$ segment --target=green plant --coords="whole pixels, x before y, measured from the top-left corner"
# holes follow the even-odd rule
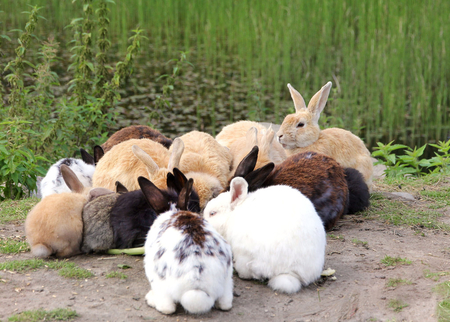
[[[22,240],[18,240],[15,238],[8,238],[6,239],[0,239],[0,253],[7,254],[16,254],[20,252],[22,252],[29,251],[29,247],[27,242]]]
[[[29,198],[17,200],[5,200],[0,203],[0,224],[3,224],[13,222],[22,222],[26,217],[31,208],[40,200],[34,197],[33,198]]]
[[[388,307],[394,309],[394,312],[400,312],[404,309],[403,308],[410,306],[409,305],[401,300],[397,299],[391,299],[389,302]]]
[[[436,272],[432,272],[428,269],[425,269],[424,272],[424,276],[427,278],[434,279],[432,280],[437,281],[439,280],[441,276],[446,276],[450,275],[450,272],[448,271]]]
[[[113,271],[105,275],[105,278],[112,278],[127,279],[128,277],[127,275],[121,272],[115,271]]]
[[[430,159],[429,160],[429,167],[435,167],[433,171],[438,172],[447,170],[447,172],[450,165],[450,140],[449,140],[445,142],[440,140],[438,144],[428,144],[431,146],[435,148],[437,148],[439,153],[435,152],[435,156]]]
[[[61,320],[66,321],[71,320],[79,316],[78,315],[75,310],[63,308],[58,308],[60,309],[55,309],[50,311],[46,311],[42,309],[26,311],[14,315],[8,318],[8,321],[13,322],[27,322],[50,321]]]
[[[398,256],[397,257],[393,257],[386,255],[380,262],[387,266],[406,265],[410,265],[411,263],[411,261],[405,258],[402,258]]]
[[[408,280],[399,278],[391,278],[387,281],[386,286],[389,287],[396,287],[401,284],[408,285],[412,284],[412,282]]]
[[[363,241],[356,239],[358,238],[353,238],[352,241],[353,244],[357,245],[361,245],[367,248],[368,246],[368,242]]]

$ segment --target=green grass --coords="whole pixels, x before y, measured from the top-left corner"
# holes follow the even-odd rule
[[[42,309],[29,311],[25,311],[18,314],[12,316],[8,318],[8,321],[13,322],[27,322],[50,321],[69,321],[79,316],[74,310],[68,309],[58,308],[60,309],[55,309],[50,311],[46,311]]]
[[[424,276],[427,278],[433,279],[435,281],[439,281],[440,277],[442,276],[446,276],[450,275],[450,272],[448,271],[436,272],[432,272],[428,269],[425,269],[424,272]]]
[[[403,308],[410,306],[409,305],[401,300],[397,299],[391,299],[388,304],[388,307],[393,309],[395,313],[396,312],[400,312],[404,309]]]
[[[345,240],[344,236],[342,235],[336,235],[331,233],[327,233],[328,237],[332,239],[339,240]]]
[[[353,244],[357,245],[361,245],[365,247],[368,247],[368,242],[359,240],[357,238],[353,238],[352,241]]]
[[[33,198],[29,198],[18,200],[7,200],[0,202],[0,224],[3,224],[12,222],[16,222],[25,220],[28,213],[31,209],[40,200],[37,198],[31,197]]]
[[[413,283],[409,280],[398,278],[391,278],[387,281],[386,286],[389,287],[396,287],[400,285],[409,285]]]
[[[113,271],[105,275],[105,278],[112,278],[127,279],[128,277],[127,275],[121,272],[115,271]]]
[[[438,321],[441,322],[446,322],[450,321],[450,281],[446,281],[446,282],[438,284],[439,285],[435,286],[433,290],[443,299],[442,301],[438,303],[436,311],[437,311]]]
[[[393,257],[386,255],[381,261],[384,265],[389,266],[406,265],[410,265],[411,263],[411,261],[405,258],[397,257]]]
[[[245,0],[203,1],[154,0],[149,11],[145,0],[126,0],[110,6],[110,38],[114,40],[112,49],[125,48],[130,29],[139,25],[151,35],[150,40],[144,44],[145,60],[149,55],[156,60],[165,61],[176,56],[177,50],[191,50],[190,61],[199,68],[198,73],[203,76],[206,69],[216,71],[207,81],[203,80],[202,97],[194,98],[187,108],[211,108],[213,102],[217,102],[215,119],[230,120],[242,103],[252,113],[279,122],[292,105],[286,85],[289,81],[308,99],[330,79],[334,84],[330,100],[324,111],[324,115],[364,138],[366,142],[397,140],[406,144],[419,146],[426,142],[444,138],[449,129],[450,117],[448,112],[450,63],[448,57],[450,38],[450,26],[447,22],[450,2],[443,0],[410,2],[403,0],[360,1],[356,0],[337,1],[329,0],[297,1],[286,0],[272,1]],[[39,12],[48,20],[39,24],[34,34],[45,38],[56,30],[63,31],[64,42],[70,40],[71,29],[63,29],[71,20],[82,16],[82,1],[36,0],[31,3],[45,7]],[[1,8],[4,32],[16,28],[24,28],[28,0],[4,1]],[[239,90],[249,93],[245,103],[235,98]],[[224,100],[216,100],[222,91]],[[227,107],[223,111],[219,105]]]
[[[399,200],[389,200],[379,193],[373,193],[371,196],[371,206],[364,214],[365,217],[369,219],[378,219],[386,222],[387,223],[399,226],[402,225],[409,226],[416,229],[420,229],[424,228],[450,231],[450,225],[448,225],[439,221],[443,214],[436,211],[426,209],[422,209]]]
[[[428,199],[434,201],[435,204],[432,207],[435,209],[440,209],[450,205],[450,198],[449,200],[450,192],[450,188],[448,188],[441,191],[434,191],[430,190],[420,191],[420,193],[423,197]]]
[[[20,272],[24,272],[38,269],[43,268],[58,270],[58,274],[63,277],[70,278],[80,279],[84,279],[95,276],[94,274],[87,270],[76,266],[73,262],[63,261],[45,261],[41,259],[28,259],[26,260],[16,260],[0,263],[0,270],[4,270]]]
[[[17,240],[17,238],[9,238],[5,239],[0,239],[0,253],[7,254],[17,254],[17,253],[29,251],[29,246],[27,242],[22,240]]]

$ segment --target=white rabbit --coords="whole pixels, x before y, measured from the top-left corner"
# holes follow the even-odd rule
[[[234,258],[234,266],[240,278],[247,279],[269,279],[269,285],[272,289],[288,293],[294,293],[299,291],[302,285],[307,285],[319,278],[323,268],[326,242],[326,236],[322,222],[309,199],[297,190],[288,186],[281,185],[260,189],[251,193],[247,192],[248,185],[244,178],[236,177],[231,182],[229,191],[223,193],[208,203],[204,211],[204,216],[231,246]]]
[[[73,171],[84,187],[92,187],[92,180],[95,169],[95,159],[84,150],[81,148],[82,159],[68,158],[61,159],[51,166],[40,184],[41,199],[52,194],[66,192],[71,192],[64,180],[61,173],[60,168],[62,164],[66,165]]]
[[[208,312],[214,305],[221,310],[231,310],[233,295],[232,268],[232,257],[231,248],[221,236],[214,230],[210,224],[199,215],[188,211],[178,210],[173,204],[170,210],[160,215],[154,222],[148,234],[145,246],[144,266],[146,275],[151,285],[151,289],[146,296],[147,304],[165,314],[175,313],[178,302],[190,313],[196,314]],[[193,180],[191,178],[180,193],[177,205],[178,209],[186,209],[189,201],[186,197],[190,194]],[[147,199],[152,205],[153,194],[148,194]]]

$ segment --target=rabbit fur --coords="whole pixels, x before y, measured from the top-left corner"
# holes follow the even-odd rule
[[[171,203],[176,203],[180,193],[188,180],[176,167],[173,174],[169,173],[167,179],[167,189],[160,190],[150,181],[142,176],[138,178],[139,185],[141,189],[124,193],[118,196],[117,200],[110,212],[110,221],[112,229],[114,233],[114,247],[119,248],[123,248],[138,247],[144,245],[146,236],[148,231],[159,214],[168,211]],[[198,194],[192,189],[186,209],[192,211],[199,212],[200,210]],[[149,199],[153,202],[150,204]]]
[[[145,244],[145,251],[144,266],[146,275],[152,288],[145,297],[148,305],[165,314],[175,313],[177,303],[181,304],[186,311],[193,314],[207,313],[214,305],[221,310],[230,310],[232,306],[233,292],[232,269],[232,257],[231,248],[221,236],[213,229],[211,225],[198,214],[183,210],[188,202],[185,197],[189,198],[189,184],[192,188],[192,180],[191,178],[179,196],[176,207],[173,203],[170,210],[160,215],[155,221],[148,234]],[[150,204],[154,203],[150,194],[149,199]]]
[[[143,138],[152,140],[161,144],[167,149],[172,145],[172,140],[166,137],[157,130],[151,128],[151,127],[143,125],[133,125],[121,129],[113,134],[105,143],[101,145],[102,148],[105,153],[109,151],[113,146],[130,139],[143,139]]]
[[[322,222],[310,200],[296,189],[284,185],[272,186],[248,193],[248,185],[244,178],[236,177],[231,182],[230,191],[223,193],[208,203],[204,211],[204,217],[225,239],[230,245],[233,253],[234,267],[241,279],[269,279],[269,287],[275,290],[287,293],[294,293],[299,291],[302,285],[308,285],[319,278],[323,268],[326,242],[326,235]]]
[[[162,145],[154,141],[147,139],[131,139],[116,145],[102,157],[98,163],[93,179],[93,187],[102,187],[110,190],[114,190],[116,181],[120,182],[131,191],[139,189],[139,185],[137,179],[140,176],[147,177],[159,187],[163,189],[166,188],[166,182],[167,174],[174,167],[178,166],[182,151],[182,141],[179,139],[175,139],[172,153]]]
[[[259,123],[251,121],[238,121],[238,122],[225,126],[220,133],[216,136],[216,140],[221,144],[229,148],[233,158],[232,166],[230,174],[234,174],[235,171],[238,164],[247,153],[251,150],[253,146],[258,145],[260,151],[256,167],[259,168],[270,162],[278,164],[285,160],[287,156],[285,150],[277,140],[274,140],[275,134],[271,128],[268,129]]]
[[[289,84],[288,85],[295,107],[296,112],[286,116],[277,134],[279,141],[286,150],[288,156],[296,154],[301,152],[312,151],[324,154],[333,158],[345,168],[353,168],[357,170],[362,174],[370,192],[372,189],[373,165],[370,153],[361,139],[357,136],[348,131],[338,128],[329,128],[321,131],[318,124],[319,117],[325,106],[333,83],[329,82],[312,97],[307,107],[300,93]]]
[[[80,149],[82,157],[82,159],[68,158],[61,159],[51,166],[42,180],[40,186],[41,197],[43,198],[52,194],[65,192],[69,192],[71,191],[65,182],[61,174],[60,168],[62,164],[69,166],[85,187],[92,187],[92,180],[95,169],[95,161],[93,157],[83,149]]]
[[[64,192],[50,195],[42,199],[28,214],[25,223],[25,231],[28,243],[30,244],[31,252],[34,256],[44,258],[53,255],[60,257],[69,257],[80,253],[80,246],[82,239],[82,232],[83,228],[82,217],[82,213],[83,207],[88,200],[88,193],[91,188],[85,188],[74,172],[67,165],[63,164],[60,167],[63,178],[69,187],[74,192]]]

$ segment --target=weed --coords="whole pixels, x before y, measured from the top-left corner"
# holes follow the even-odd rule
[[[450,299],[446,299],[438,303],[437,309],[438,321],[441,322],[446,322],[450,321]]]
[[[343,235],[337,235],[330,233],[326,234],[328,235],[328,237],[332,238],[330,239],[340,240],[344,241],[345,239]]]
[[[438,272],[432,272],[428,269],[425,269],[424,272],[424,276],[427,278],[433,279],[435,281],[439,281],[440,277],[442,276],[446,276],[450,275],[450,272],[446,271]]]
[[[400,312],[404,309],[403,308],[410,306],[409,305],[401,300],[397,299],[391,299],[389,302],[388,307],[394,309],[394,312]]]
[[[386,255],[381,261],[384,265],[389,266],[406,265],[410,265],[411,263],[411,261],[405,258],[397,257],[393,257]]]
[[[105,275],[105,278],[112,278],[127,279],[128,277],[127,275],[121,272],[115,271],[113,271]]]
[[[389,287],[396,287],[400,285],[409,285],[413,283],[409,280],[398,278],[391,278],[387,281],[386,286]]]
[[[29,251],[29,247],[27,242],[22,240],[17,240],[17,238],[9,238],[5,239],[1,239],[0,242],[0,253],[7,254],[16,254],[20,252],[24,252]]]
[[[5,200],[0,203],[0,224],[3,224],[12,222],[16,222],[20,221],[25,220],[26,217],[31,208],[35,206],[40,199],[34,197],[30,198],[17,200]]]
[[[46,311],[42,309],[26,311],[14,315],[8,318],[8,321],[13,322],[28,322],[49,321],[62,320],[66,321],[71,320],[77,317],[78,315],[75,310],[67,309],[60,308],[49,311]]]
[[[368,247],[368,242],[359,240],[357,238],[353,238],[352,241],[353,244],[357,245],[361,245],[365,247]]]
[[[89,278],[94,276],[95,275],[91,272],[83,268],[77,267],[74,265],[70,265],[72,266],[61,268],[58,272],[59,275],[66,278],[85,279]]]

